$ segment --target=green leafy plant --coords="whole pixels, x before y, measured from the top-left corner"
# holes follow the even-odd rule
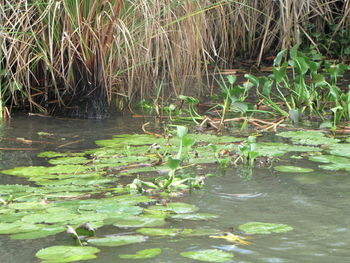
[[[239,162],[241,162],[243,166],[254,168],[255,160],[259,155],[259,154],[256,150],[256,137],[254,136],[249,136],[245,142],[238,146],[238,148],[237,152],[238,156],[234,162],[235,164]]]
[[[217,82],[221,89],[224,100],[223,104],[219,104],[215,107],[221,107],[222,109],[220,125],[220,128],[222,128],[225,117],[228,110],[234,112],[238,112],[242,114],[248,112],[248,104],[244,102],[248,96],[249,91],[253,86],[251,82],[246,82],[242,85],[235,85],[237,78],[233,75],[229,75],[225,78],[220,74],[220,82],[218,79]]]
[[[190,115],[190,116],[194,123],[199,124],[198,120],[202,120],[204,118],[199,114],[198,114],[195,108],[195,107],[199,102],[199,100],[193,97],[189,96],[179,95],[178,98],[182,101],[188,104],[188,112]]]

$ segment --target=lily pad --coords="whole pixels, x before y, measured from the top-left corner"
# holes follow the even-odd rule
[[[285,138],[289,138],[291,139],[293,143],[297,144],[312,145],[317,145],[334,144],[339,142],[340,140],[328,137],[326,137],[324,133],[317,131],[289,131],[287,132],[282,132],[277,134],[277,136],[280,136]]]
[[[116,219],[116,221],[113,225],[121,228],[136,227],[150,227],[161,226],[165,224],[166,223],[163,217],[155,217],[141,216],[137,217],[133,216],[135,217],[128,217],[124,218]]]
[[[194,205],[189,204],[180,202],[172,202],[174,203],[169,203],[169,204],[165,206],[163,205],[157,205],[148,207],[148,210],[150,210],[167,211],[172,212],[178,214],[191,213],[196,212],[198,209],[199,208]]]
[[[288,232],[294,229],[290,226],[285,224],[262,223],[263,222],[248,222],[250,223],[243,224],[239,226],[239,230],[243,231],[248,234],[262,234],[281,233]]]
[[[331,145],[329,148],[330,154],[335,155],[346,157],[350,157],[350,144],[348,143],[342,143],[344,144],[339,144]]]
[[[306,168],[294,166],[275,166],[274,168],[276,171],[292,173],[306,173],[311,172],[314,170],[310,168]]]
[[[310,155],[309,160],[317,162],[326,163],[350,163],[350,159],[347,158],[334,155],[314,155],[316,156],[311,156]]]
[[[11,239],[36,239],[45,237],[59,233],[65,231],[65,227],[61,226],[46,226],[44,227],[43,227],[38,230],[33,231],[29,232],[22,233],[10,235]]]
[[[112,236],[101,238],[93,238],[88,240],[88,243],[99,246],[110,246],[110,247],[127,245],[137,243],[145,242],[147,239],[147,237],[140,235],[120,235],[118,236]]]
[[[171,215],[170,218],[180,220],[195,220],[193,221],[200,220],[208,220],[218,218],[218,216],[214,214],[204,213],[195,213],[193,214],[179,214]]]
[[[153,258],[161,254],[161,249],[159,248],[150,248],[152,249],[147,249],[136,252],[136,254],[125,254],[119,255],[120,258],[127,259],[148,259]]]
[[[53,247],[48,247],[40,250],[36,253],[36,257],[41,258],[39,259],[45,260],[47,260],[43,262],[72,262],[81,260],[85,260],[92,259],[96,258],[96,253],[100,252],[99,248],[85,246],[87,247],[62,246],[51,246]]]
[[[259,156],[263,156],[274,157],[281,156],[289,152],[311,152],[320,151],[320,148],[311,146],[295,145],[286,144],[282,143],[264,142],[259,142],[261,143],[256,143],[256,147],[255,151],[257,151],[259,155]]]
[[[234,254],[226,252],[221,250],[215,249],[208,249],[206,250],[192,251],[179,253],[182,256],[188,258],[205,262],[224,262],[229,260],[233,258]]]
[[[188,234],[192,232],[194,230],[190,229],[171,228],[141,228],[136,231],[137,232],[144,235],[155,236],[174,236],[184,234]]]
[[[60,158],[52,159],[48,161],[51,164],[59,165],[60,164],[84,164],[90,161],[87,158],[83,157],[62,157]]]

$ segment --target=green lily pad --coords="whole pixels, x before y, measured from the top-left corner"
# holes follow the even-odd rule
[[[119,255],[120,258],[125,259],[148,259],[153,258],[161,254],[161,249],[159,248],[150,248],[152,249],[147,249],[136,252],[136,254],[123,254]]]
[[[224,262],[229,260],[233,258],[234,254],[222,251],[223,250],[213,249],[208,249],[206,250],[192,251],[184,252],[180,253],[181,256],[192,259],[200,261],[209,262]]]
[[[165,224],[166,223],[163,217],[150,217],[146,216],[138,217],[133,216],[135,217],[127,217],[116,219],[116,221],[113,225],[121,228],[136,227],[152,227],[161,226]]]
[[[70,164],[74,164],[72,165],[79,164],[85,164],[91,160],[86,159],[88,158],[82,157],[62,157],[60,158],[52,159],[48,161],[50,164],[59,165],[64,164],[62,165]]]
[[[64,246],[51,246],[53,247],[48,247],[40,250],[36,253],[36,257],[37,257],[43,260],[48,263],[50,262],[54,263],[55,261],[56,263],[63,262],[72,262],[81,260],[85,260],[92,259],[96,258],[96,253],[100,252],[101,251],[97,248],[93,247],[84,247]]]
[[[51,151],[46,151],[48,152],[42,152],[37,155],[38,157],[45,158],[54,158],[59,157],[76,156],[83,156],[86,154],[84,153],[63,153]]]
[[[293,143],[297,144],[312,145],[317,145],[334,144],[339,142],[340,140],[328,137],[325,136],[324,133],[317,131],[290,131],[288,132],[282,132],[277,134],[277,136],[280,136],[285,138],[289,138],[291,139]]]
[[[276,171],[292,173],[306,173],[311,172],[314,170],[310,168],[306,168],[294,166],[275,166],[274,168]]]
[[[41,213],[33,213],[23,217],[21,220],[22,221],[26,223],[64,223],[79,217],[80,216],[79,214],[71,213],[68,211],[64,211],[66,212],[61,212]]]
[[[49,207],[47,204],[40,202],[20,202],[16,203],[12,203],[8,205],[9,208],[17,210],[41,210],[45,209]]]
[[[194,205],[189,204],[180,202],[172,202],[174,203],[169,203],[169,204],[165,206],[161,205],[157,205],[148,207],[148,210],[167,211],[172,212],[177,214],[190,213],[196,212],[198,209],[199,208]]]
[[[22,233],[10,235],[11,239],[21,239],[19,240],[26,239],[35,239],[42,238],[59,233],[65,231],[65,227],[61,226],[47,226],[43,227],[38,230],[33,231],[29,232]]]
[[[311,156],[310,155],[309,160],[317,162],[326,163],[350,163],[350,159],[347,158],[334,155],[314,155],[316,156]]]
[[[263,222],[248,222],[250,223],[243,224],[238,227],[241,231],[243,231],[248,234],[262,234],[281,233],[288,232],[294,229],[290,226],[285,224],[262,223]]]
[[[144,235],[155,236],[173,236],[180,235],[186,233],[190,233],[194,230],[190,229],[171,228],[141,228],[136,231],[137,232]]]
[[[40,228],[41,227],[33,224],[26,223],[19,221],[15,221],[17,222],[9,223],[0,223],[0,234],[11,234],[27,232],[39,230]]]
[[[218,216],[213,214],[205,213],[196,213],[192,214],[179,214],[171,215],[170,218],[180,220],[208,220],[218,218]]]
[[[137,243],[145,242],[147,239],[147,237],[140,235],[121,235],[119,236],[112,236],[101,238],[93,238],[88,240],[88,243],[99,246],[110,246],[110,247],[127,245]]]
[[[335,155],[346,157],[350,157],[350,144],[348,143],[341,143],[343,144],[339,144],[331,145],[329,148],[330,154]]]
[[[289,152],[311,152],[320,151],[320,148],[309,146],[295,145],[291,145],[282,143],[264,142],[259,142],[261,143],[256,143],[256,147],[255,151],[258,152],[259,156],[263,156],[274,157],[281,156]]]
[[[319,165],[319,169],[320,168],[327,170],[338,171],[344,170],[342,171],[350,171],[350,163],[333,163],[331,164]]]

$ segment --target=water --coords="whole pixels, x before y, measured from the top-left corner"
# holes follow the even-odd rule
[[[233,245],[222,239],[214,239],[207,237],[151,237],[144,243],[122,247],[108,248],[102,247],[97,259],[81,262],[94,263],[125,262],[135,262],[136,260],[119,259],[118,254],[131,254],[140,249],[161,247],[164,251],[157,258],[148,260],[138,260],[142,262],[197,262],[180,256],[179,252],[201,249],[217,248],[234,253],[236,257],[226,262],[245,263],[265,262],[270,263],[289,263],[302,262],[313,263],[350,262],[350,253],[348,247],[350,240],[349,226],[350,222],[349,196],[350,180],[349,173],[318,170],[311,175],[299,174],[300,175],[282,174],[267,168],[254,169],[253,177],[249,180],[239,177],[235,169],[228,170],[226,174],[208,178],[203,189],[186,194],[177,200],[194,204],[200,208],[199,212],[207,212],[219,215],[218,219],[200,222],[182,221],[169,221],[165,227],[195,228],[199,225],[224,231],[236,230],[240,224],[255,221],[287,224],[295,227],[293,231],[281,234],[261,235],[253,235],[250,246]],[[1,151],[1,169],[18,166],[37,165],[43,164],[43,160],[35,157],[37,153],[46,150],[55,150],[57,146],[72,142],[78,142],[59,149],[63,151],[76,151],[94,147],[93,140],[109,138],[114,134],[140,132],[143,120],[116,116],[110,119],[100,121],[59,119],[21,116],[15,117],[1,129],[1,138],[23,138],[33,140],[49,141],[57,144],[42,144],[24,145],[14,142],[2,140],[0,147],[34,147],[39,149],[35,151]],[[55,245],[70,245],[71,241],[65,233],[43,239],[27,240],[12,240],[0,234],[0,263],[16,263],[39,262],[34,255],[40,248]],[[317,169],[317,163],[290,159],[289,164]],[[19,178],[2,175],[0,179],[0,184],[15,183],[26,183]],[[53,133],[54,137],[42,138],[36,134],[41,131]],[[110,227],[103,227],[98,233],[108,233]],[[283,165],[288,165],[287,161],[282,161]],[[218,175],[218,169],[212,168]]]

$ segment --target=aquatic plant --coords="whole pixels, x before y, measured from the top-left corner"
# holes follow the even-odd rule
[[[341,63],[331,65],[327,64],[323,65],[319,60],[309,56],[299,50],[299,44],[291,48],[289,54],[289,60],[283,62],[283,59],[286,55],[286,50],[282,50],[275,58],[271,76],[257,77],[247,73],[245,76],[257,89],[257,93],[263,103],[281,115],[290,118],[294,123],[298,123],[302,113],[314,114],[323,120],[327,110],[333,111],[333,124],[334,126],[342,120],[347,120],[349,117],[347,104],[348,96],[342,93],[338,85],[339,78],[349,67]]]

